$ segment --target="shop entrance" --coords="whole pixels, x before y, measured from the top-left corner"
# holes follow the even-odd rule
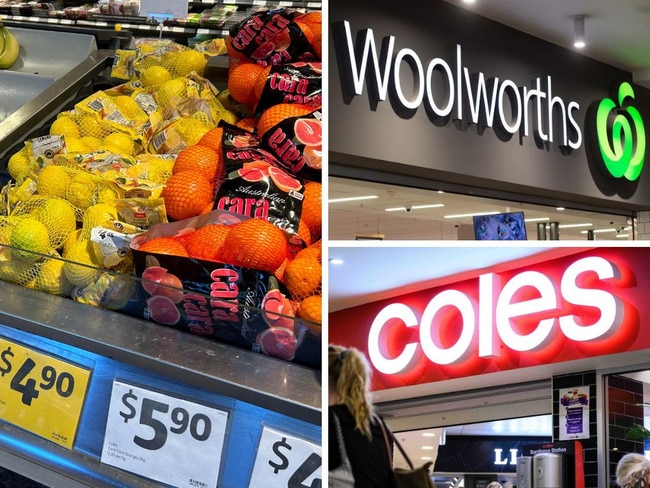
[[[402,445],[407,445],[412,455],[411,461],[416,465],[430,461],[434,462],[433,479],[436,487],[453,488],[485,488],[491,481],[497,481],[505,488],[517,487],[517,466],[518,458],[525,454],[527,447],[534,446],[549,442],[552,437],[552,415],[541,415],[530,417],[524,417],[417,431],[395,433]]]
[[[368,239],[389,240],[402,239],[447,240],[475,240],[474,216],[492,214],[523,213],[527,240],[539,240],[542,235],[547,240],[599,240],[622,241],[636,239],[636,223],[632,212],[615,214],[610,212],[576,208],[565,202],[554,202],[534,203],[522,196],[525,201],[482,196],[486,193],[475,189],[465,189],[465,194],[458,188],[453,191],[432,188],[428,189],[345,178],[329,177],[329,219],[330,239],[341,240],[363,240]]]

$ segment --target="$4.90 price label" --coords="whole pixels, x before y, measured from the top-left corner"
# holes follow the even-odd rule
[[[91,371],[37,352],[16,343],[0,339],[0,418],[31,432],[70,449],[73,445]]]
[[[322,488],[322,476],[321,472],[322,462],[321,447],[316,444],[265,426],[259,444],[253,472],[249,484],[249,488],[256,488],[264,486],[279,488]]]
[[[215,487],[217,483],[228,417],[228,412],[117,381],[114,380],[102,453],[101,462],[159,481],[178,487],[198,488]]]

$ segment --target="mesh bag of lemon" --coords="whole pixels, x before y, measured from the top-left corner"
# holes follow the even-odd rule
[[[208,56],[221,54],[225,53],[225,44],[219,43],[207,43],[201,46],[201,51],[191,48],[167,39],[155,39],[141,38],[136,41],[135,50],[120,50],[116,55],[111,72],[111,76],[123,79],[139,80],[142,85],[146,87],[158,85],[173,78],[186,76],[193,72],[203,76]]]

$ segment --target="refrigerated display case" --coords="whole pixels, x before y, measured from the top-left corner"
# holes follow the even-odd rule
[[[321,486],[321,374],[320,370],[254,352],[103,308],[99,308],[0,280],[0,466],[52,487],[186,486],[190,487]],[[0,124],[0,170],[6,170],[6,159],[26,140],[46,132],[55,115],[110,81],[107,77],[115,52],[98,48],[91,42],[89,51],[51,77],[43,74],[43,85],[15,82],[17,97]],[[42,35],[36,28],[29,35]]]
[[[321,402],[320,371],[314,370],[106,310],[0,281],[0,387],[3,391],[0,407],[4,421],[0,423],[0,465],[51,487],[95,486],[151,486],[153,481],[163,486],[211,486],[228,487],[259,486],[259,480],[266,480],[265,486],[319,486],[321,461]],[[170,478],[170,473],[183,474],[186,483]]]

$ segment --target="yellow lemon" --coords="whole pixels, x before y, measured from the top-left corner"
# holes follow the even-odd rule
[[[160,158],[151,160],[151,167],[148,174],[148,179],[153,182],[157,184],[165,184],[169,177],[171,176],[174,163],[174,159],[164,159]]]
[[[113,101],[124,117],[133,122],[140,124],[144,123],[148,120],[148,116],[137,103],[134,99],[129,96],[123,95],[113,97]]]
[[[8,261],[0,261],[0,280],[9,282],[25,286],[34,276],[35,273],[32,269],[34,264],[19,260],[12,260]]]
[[[50,247],[56,249],[62,246],[67,239],[76,229],[77,222],[75,210],[71,203],[62,198],[49,198],[39,207],[32,214],[37,220],[44,224],[48,231],[50,243]]]
[[[102,185],[100,189],[98,190],[97,195],[97,199],[98,203],[108,204],[114,207],[116,199],[120,198],[120,194],[116,188],[108,185]]]
[[[101,274],[100,263],[94,252],[92,242],[88,239],[81,239],[74,243],[64,256],[66,260],[63,267],[63,271],[70,282],[74,285],[80,287],[84,287],[94,282]]]
[[[122,133],[116,132],[106,136],[103,141],[104,147],[112,152],[122,153],[128,155],[133,155],[134,149],[134,144],[133,139],[129,136]]]
[[[82,229],[80,228],[72,232],[64,242],[62,248],[62,256],[66,256],[69,251],[74,244],[81,238]]]
[[[118,218],[117,213],[117,209],[112,205],[105,203],[97,203],[87,208],[84,214],[82,222],[82,237],[90,238],[90,234],[93,228],[98,227],[112,227],[112,222]]]
[[[173,102],[186,96],[186,85],[183,78],[174,78],[160,85],[155,95],[156,100],[159,106],[164,107],[164,106]]]
[[[159,85],[167,81],[171,80],[172,77],[170,72],[165,68],[161,66],[150,66],[144,70],[141,79],[143,86],[147,87]]]
[[[62,135],[66,137],[70,137],[79,138],[80,136],[79,128],[77,124],[73,118],[69,116],[62,117],[58,117],[52,124],[50,128],[50,135]]]
[[[9,159],[7,165],[7,169],[10,176],[19,184],[27,178],[31,172],[31,163],[28,157],[26,148],[24,148],[13,154]]]
[[[111,131],[111,130],[103,125],[102,124],[97,116],[89,113],[82,113],[78,118],[78,123],[80,135],[85,136],[90,136],[101,139]]]
[[[91,149],[78,138],[79,137],[66,136],[65,135],[66,152],[69,153],[82,153],[82,154],[91,152]]]
[[[31,216],[21,220],[11,234],[10,239],[10,245],[15,249],[12,249],[12,257],[21,260],[28,262],[33,262],[42,257],[38,254],[47,254],[50,250],[50,243],[49,234],[46,226],[42,222]]]
[[[90,175],[86,173],[79,173],[71,178],[67,186],[66,185],[65,197],[72,205],[79,209],[84,210],[95,202],[96,180]]]
[[[68,172],[62,166],[48,165],[43,168],[39,173],[36,183],[37,189],[37,193],[48,196],[64,197],[66,187],[70,179]]]
[[[176,75],[181,77],[185,76],[194,71],[201,75],[202,75],[206,64],[206,59],[205,55],[193,49],[188,49],[177,53],[174,59],[173,68]]]
[[[51,294],[63,296],[67,296],[72,292],[74,285],[68,279],[63,269],[65,262],[59,259],[50,258],[38,268],[38,273],[33,282],[35,289]]]
[[[80,138],[80,141],[84,144],[92,151],[97,151],[101,149],[103,143],[102,139],[99,138],[94,136],[87,135]]]

